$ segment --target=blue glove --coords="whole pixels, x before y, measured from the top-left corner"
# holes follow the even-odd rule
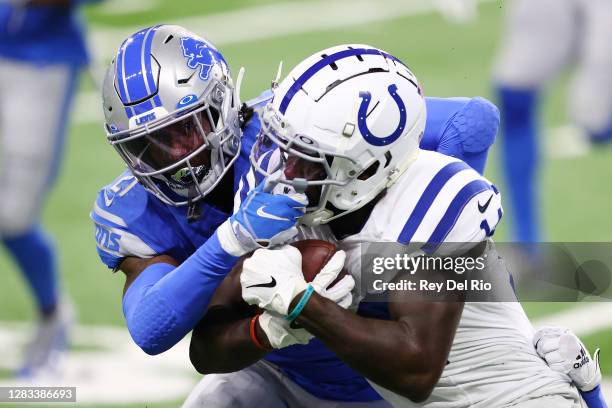
[[[270,247],[282,244],[288,241],[298,233],[296,225],[299,218],[303,216],[308,202],[306,195],[297,193],[289,194],[272,194],[265,191],[269,183],[265,180],[254,189],[250,191],[238,210],[229,220],[233,231],[236,237],[245,253],[263,247]]]

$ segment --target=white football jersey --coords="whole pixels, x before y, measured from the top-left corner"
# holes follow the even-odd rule
[[[551,370],[537,354],[532,344],[534,331],[519,302],[493,302],[466,302],[445,369],[431,396],[426,402],[417,404],[376,384],[372,384],[383,397],[396,406],[438,408],[481,407],[501,407],[547,395],[561,395],[571,401],[579,401],[578,393],[567,377]],[[376,205],[361,231],[340,241],[338,245],[347,252],[347,268],[356,280],[357,298],[361,298],[361,244],[371,242],[399,242],[404,244],[419,242],[472,243],[485,241],[491,236],[503,213],[500,194],[492,184],[463,162],[435,152],[421,151],[416,160]],[[497,285],[511,285],[509,274],[503,262],[497,255],[492,240],[487,245],[487,273],[495,274]],[[317,232],[304,230],[301,237],[329,239],[329,229],[325,226]]]

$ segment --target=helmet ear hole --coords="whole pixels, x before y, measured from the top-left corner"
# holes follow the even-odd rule
[[[364,181],[375,175],[380,165],[380,161],[376,161],[360,174],[358,177],[359,180]]]
[[[385,163],[383,167],[384,168],[388,167],[389,163],[390,164],[392,157],[392,155],[390,151],[387,151],[384,156],[385,158]]]
[[[211,126],[212,125],[214,129],[218,128],[220,124],[219,123],[220,114],[218,110],[215,108],[211,106],[210,105],[209,109],[212,120]]]

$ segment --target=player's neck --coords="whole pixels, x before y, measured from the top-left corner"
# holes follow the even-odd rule
[[[234,179],[234,170],[232,166],[226,173],[216,187],[208,194],[203,199],[204,202],[228,214],[231,214],[233,209],[233,203],[234,193],[233,189]]]
[[[336,219],[328,223],[336,239],[340,240],[352,235],[354,235],[360,232],[369,218],[374,208],[379,201],[387,192],[383,191],[374,199],[359,209],[344,216]]]

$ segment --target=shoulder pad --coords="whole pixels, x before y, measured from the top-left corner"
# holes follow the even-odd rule
[[[169,228],[161,218],[155,200],[144,188],[130,172],[126,171],[111,183],[100,190],[90,215],[95,224],[95,236],[98,253],[102,261],[110,268],[115,269],[125,256],[133,256],[141,258],[147,258],[164,252],[166,248],[159,241],[159,236],[163,236],[161,231]]]
[[[501,197],[496,187],[463,162],[432,152],[423,152],[401,187],[402,192],[397,208],[402,210],[404,222],[398,235],[398,242],[405,244],[412,242],[427,242],[427,252],[434,252],[442,242],[480,242],[492,235],[503,214],[501,206]]]
[[[499,111],[495,105],[489,101],[481,97],[474,97],[456,114],[451,123],[451,127],[456,131],[460,138],[463,152],[470,153],[479,153],[488,149],[494,142],[500,123],[500,115]]]

